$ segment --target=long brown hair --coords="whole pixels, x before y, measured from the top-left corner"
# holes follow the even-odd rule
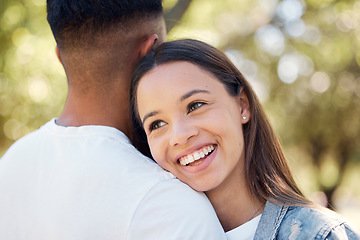
[[[137,111],[137,100],[136,95],[138,83],[147,72],[159,65],[175,61],[186,61],[198,66],[214,75],[223,84],[230,95],[237,96],[242,88],[248,98],[250,107],[251,117],[248,123],[243,125],[243,129],[245,144],[245,166],[246,176],[251,193],[261,201],[270,201],[278,204],[300,206],[307,206],[312,203],[304,197],[294,180],[286,160],[283,153],[282,148],[276,135],[272,128],[256,95],[249,83],[223,52],[205,43],[196,40],[186,39],[164,43],[144,57],[135,70],[132,77],[131,88],[131,106],[133,118],[137,131],[141,131],[140,123]],[[138,145],[138,148],[143,149],[146,139],[146,134],[142,130],[142,144]]]

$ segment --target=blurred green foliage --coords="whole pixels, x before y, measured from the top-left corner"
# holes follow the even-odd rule
[[[46,14],[45,1],[41,0],[30,0],[18,1],[2,0],[0,4],[0,129],[0,155],[6,150],[13,141],[38,128],[45,122],[59,114],[62,108],[66,95],[66,80],[62,68],[55,55],[55,44],[46,20]]]
[[[360,198],[359,178],[360,153],[360,1],[350,0],[345,1],[327,0],[224,0],[220,1],[192,0],[189,7],[181,19],[169,17],[168,21],[178,22],[169,33],[169,39],[189,37],[205,41],[223,50],[232,60],[249,80],[258,94],[268,114],[275,129],[280,136],[293,171],[301,188],[309,195],[317,191],[324,192],[336,209],[347,209],[341,206],[357,207],[358,211],[348,211],[348,216],[359,214]],[[59,115],[65,101],[67,88],[65,74],[55,55],[55,43],[46,20],[46,8],[44,0],[0,0],[0,157],[15,140],[40,127],[50,119]],[[165,10],[169,10],[178,2],[175,0],[164,0]]]

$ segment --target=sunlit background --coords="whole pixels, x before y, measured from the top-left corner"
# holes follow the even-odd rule
[[[181,0],[190,3],[181,19],[174,14],[167,15],[168,26],[175,24],[169,32],[168,40],[189,37],[205,41],[223,50],[251,83],[260,98],[273,125],[280,137],[297,182],[308,197],[320,203],[325,203],[327,199],[335,210],[342,214],[360,231],[360,54],[360,1],[350,0],[343,1],[327,0],[225,0],[219,1],[197,0]],[[67,88],[65,74],[55,55],[55,43],[46,20],[45,0],[0,0],[0,157],[15,140],[39,127],[60,113],[66,97]],[[178,0],[164,0],[164,7],[167,13],[177,4]]]

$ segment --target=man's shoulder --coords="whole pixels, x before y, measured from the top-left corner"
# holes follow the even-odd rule
[[[136,182],[139,181],[146,181],[152,184],[162,181],[175,178],[173,175],[163,170],[152,160],[141,154],[131,143],[125,134],[114,128],[103,126],[63,127],[56,125],[54,118],[38,129],[26,135],[15,142],[7,151],[2,158],[3,162],[9,160],[14,165],[25,161],[29,164],[35,163],[48,165],[51,161],[53,166],[58,163],[70,167],[80,163],[90,171],[102,173],[108,172],[108,175],[115,175],[111,177],[123,178],[128,177]]]
[[[227,239],[214,210],[211,204],[203,192],[197,192],[177,179],[166,180],[157,182],[147,193],[138,204],[133,216],[129,230],[129,239],[142,239],[146,236],[150,239],[215,239],[213,240]]]
[[[14,142],[5,153],[3,157],[0,159],[4,159],[11,156],[13,154],[19,154],[24,153],[24,149],[28,150],[31,149],[32,146],[36,146],[36,145],[39,141],[39,139],[41,139],[42,132],[44,132],[40,129],[42,128],[38,129],[25,135],[19,139]]]

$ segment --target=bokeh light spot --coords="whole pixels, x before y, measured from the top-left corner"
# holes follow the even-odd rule
[[[33,101],[34,100],[36,102],[40,102],[44,100],[48,95],[49,90],[47,85],[43,78],[37,78],[35,79],[33,79],[30,84],[29,87],[28,92],[29,90],[29,95]]]
[[[20,122],[15,119],[9,119],[4,125],[4,133],[7,138],[14,140],[16,140],[20,138],[29,132],[29,128]]]
[[[305,33],[306,26],[304,22],[300,19],[296,19],[298,20],[288,21],[286,22],[285,27],[285,31],[292,37],[297,38],[301,36]]]
[[[280,3],[277,8],[277,15],[285,21],[297,20],[297,19],[301,18],[302,15],[304,11],[304,6],[297,0],[285,0]]]
[[[310,79],[310,85],[313,91],[317,92],[318,93],[322,93],[329,89],[330,83],[330,77],[324,72],[317,72],[313,74]]]
[[[282,81],[289,84],[294,82],[297,79],[299,71],[299,67],[298,64],[297,59],[295,56],[288,54],[283,56],[282,56],[279,62],[278,67],[278,75],[281,81]]]
[[[302,35],[302,39],[307,43],[312,45],[316,45],[321,41],[322,37],[322,35],[318,28],[310,25],[307,25],[304,34]]]
[[[12,6],[8,7],[4,13],[1,19],[1,24],[2,28],[6,29],[10,29],[17,24],[21,22],[24,18],[26,14],[25,13],[26,11],[24,7],[21,3],[17,2],[17,3],[12,4]]]
[[[258,46],[264,50],[272,55],[277,56],[281,55],[283,51],[285,46],[285,42],[284,37],[281,31],[276,27],[272,25],[265,25],[257,30],[255,36],[255,38],[257,41]]]

